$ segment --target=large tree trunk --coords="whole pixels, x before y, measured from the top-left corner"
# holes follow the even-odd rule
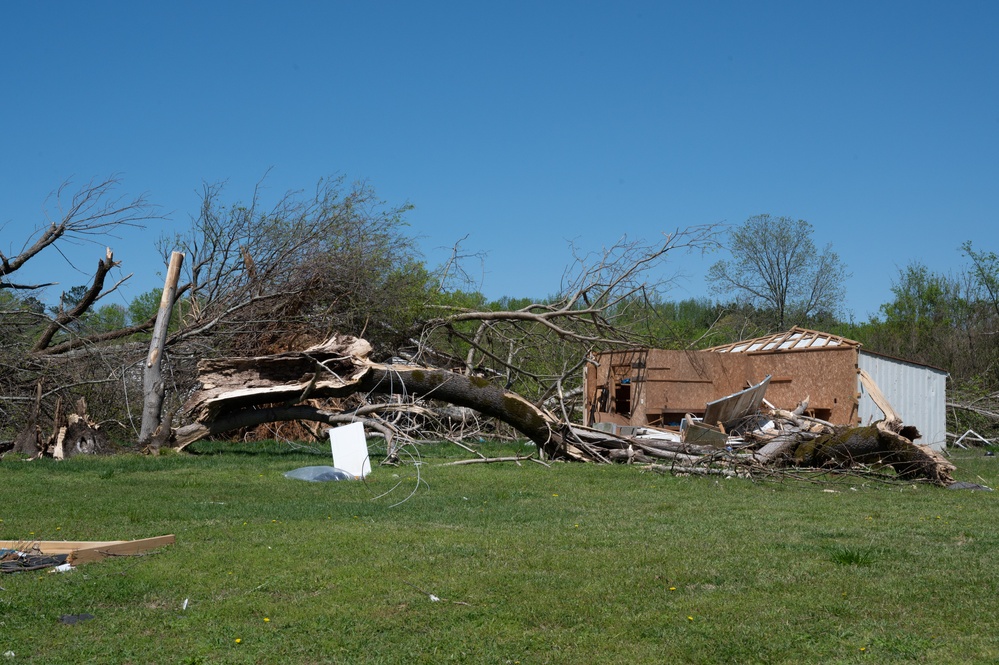
[[[925,478],[943,486],[954,481],[950,473],[956,468],[941,455],[929,447],[914,444],[912,440],[920,436],[914,427],[902,427],[899,420],[878,421],[871,426],[845,429],[798,445],[793,454],[795,463],[802,466],[835,466],[848,467],[854,463],[890,466],[902,479]]]
[[[197,422],[176,430],[176,445],[181,448],[196,440],[234,429],[280,420],[315,420],[329,423],[334,415],[299,403],[310,398],[344,397],[356,393],[399,394],[436,399],[458,406],[468,407],[509,424],[534,442],[551,458],[580,457],[579,449],[563,441],[558,419],[518,395],[493,385],[487,380],[438,369],[406,365],[372,363],[366,359],[371,347],[366,341],[351,337],[336,337],[327,343],[304,351],[252,358],[227,358],[202,361],[199,365],[202,387],[191,396],[184,408],[195,416]]]

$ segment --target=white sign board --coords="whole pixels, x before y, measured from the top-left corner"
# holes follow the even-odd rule
[[[341,469],[357,478],[363,477],[370,473],[370,465],[364,429],[362,423],[352,423],[347,425],[329,429],[333,462],[336,468]]]

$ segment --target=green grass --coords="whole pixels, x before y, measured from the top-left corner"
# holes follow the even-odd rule
[[[831,486],[661,476],[632,467],[573,464],[438,466],[460,452],[453,446],[423,446],[419,487],[415,467],[376,468],[368,481],[314,484],[284,479],[281,472],[324,461],[271,443],[242,447],[202,443],[203,455],[0,462],[0,539],[128,539],[175,533],[178,543],[153,555],[92,563],[68,574],[28,573],[0,576],[0,653],[14,651],[13,663],[841,663],[863,662],[976,663],[999,661],[999,539],[995,493],[950,491],[923,485],[889,486],[848,479]],[[959,479],[999,486],[999,461],[974,450],[956,457]],[[96,618],[73,626],[59,624],[60,615],[84,613]],[[491,444],[488,454],[512,454],[518,444]]]

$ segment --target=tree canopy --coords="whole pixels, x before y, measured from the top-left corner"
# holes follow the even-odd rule
[[[732,258],[716,262],[709,270],[708,279],[713,293],[736,303],[749,304],[765,316],[771,330],[782,330],[792,325],[803,324],[813,317],[826,313],[834,313],[841,307],[845,293],[843,283],[849,274],[829,243],[820,253],[812,241],[813,227],[807,221],[764,214],[749,218],[744,224],[731,230],[727,246]]]

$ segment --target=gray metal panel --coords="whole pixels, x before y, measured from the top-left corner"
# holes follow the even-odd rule
[[[923,437],[916,442],[940,450],[946,446],[946,385],[947,373],[938,369],[873,354],[860,350],[858,366],[867,372],[873,379],[905,424],[917,427]],[[882,418],[883,414],[860,384],[858,376],[858,390],[861,394],[858,411],[862,426]]]
[[[733,394],[707,403],[703,420],[707,425],[715,425],[721,422],[728,428],[745,416],[758,410],[766,392],[772,376],[768,375],[760,383]]]

